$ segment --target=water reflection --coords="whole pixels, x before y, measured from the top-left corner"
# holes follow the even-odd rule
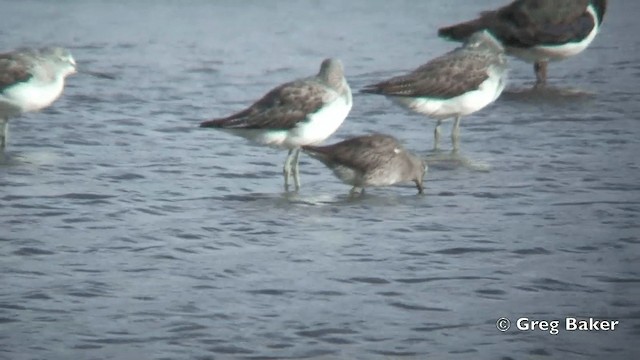
[[[544,103],[555,103],[574,102],[577,100],[588,100],[595,97],[597,93],[583,89],[571,87],[565,87],[545,86],[547,87],[535,88],[512,88],[505,90],[501,96],[502,100],[523,102]]]
[[[463,168],[480,172],[488,172],[491,170],[491,166],[484,162],[478,160],[474,160],[464,155],[458,150],[453,150],[449,151],[433,151],[426,155],[425,159],[429,167],[429,171],[436,170],[455,170]]]
[[[25,153],[13,151],[7,151],[0,154],[0,168],[16,166],[39,166],[43,165],[56,164],[60,162],[60,156],[52,152],[37,151],[27,152]]]

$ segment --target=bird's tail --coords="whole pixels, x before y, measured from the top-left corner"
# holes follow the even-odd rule
[[[250,125],[247,121],[246,116],[250,113],[251,109],[246,109],[244,110],[229,116],[222,118],[218,118],[205,121],[200,124],[200,127],[209,128],[242,128],[246,127]]]
[[[305,145],[301,146],[301,149],[307,153],[311,154],[322,153],[322,147],[320,146]]]
[[[324,163],[328,159],[329,155],[329,150],[327,146],[320,146],[306,145],[301,147],[301,148],[305,153],[311,157],[316,159]]]
[[[441,28],[437,31],[439,36],[450,40],[458,41],[462,42],[467,40],[470,36],[477,32],[487,28],[486,21],[486,16],[481,16],[480,18],[473,20],[461,23],[447,27]]]
[[[226,121],[227,123],[227,118],[222,118],[220,119],[214,119],[205,121],[200,123],[200,127],[209,128],[220,128],[225,127]]]
[[[372,85],[368,85],[358,91],[361,93],[374,94],[382,94],[382,90],[380,84],[370,84]]]

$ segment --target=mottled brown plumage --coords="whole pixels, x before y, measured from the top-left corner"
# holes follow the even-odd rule
[[[12,52],[0,54],[0,92],[7,88],[16,84],[16,83],[28,81],[32,76],[32,74],[29,67],[25,65],[18,53]]]
[[[306,79],[290,82],[276,87],[247,109],[227,117],[203,122],[201,127],[214,127],[256,129],[290,129],[296,126],[300,121],[304,121],[308,114],[316,112],[325,104],[326,99],[324,87],[313,80]]]
[[[460,47],[430,61],[405,75],[399,76],[365,87],[362,92],[388,96],[404,107],[436,119],[437,123],[434,133],[434,149],[438,149],[439,137],[439,127],[442,121],[449,118],[455,119],[452,135],[454,149],[458,148],[460,118],[479,110],[496,100],[503,90],[506,83],[507,66],[502,45],[488,32],[482,31],[473,35]]]
[[[382,134],[375,134],[355,137],[328,146],[304,146],[303,150],[326,165],[344,182],[355,187],[352,191],[370,186],[384,186],[406,181],[414,181],[420,193],[423,192],[423,179],[426,168],[426,163],[416,156],[410,153],[402,146],[398,140],[391,136]]]
[[[329,71],[330,59],[326,59],[321,66],[321,70],[318,75],[285,83],[273,89],[256,102],[246,109],[227,117],[202,122],[200,127],[215,127],[231,129],[274,129],[285,130],[294,128],[298,123],[306,120],[308,115],[317,112],[327,104],[332,102],[350,90],[343,87],[343,72],[340,64],[339,71]],[[328,93],[327,88],[334,89]]]
[[[288,190],[289,175],[293,174],[296,190],[300,188],[298,161],[301,146],[320,143],[336,131],[348,114],[352,106],[352,96],[350,88],[345,78],[342,63],[337,59],[324,59],[317,75],[285,83],[273,89],[249,107],[241,111],[227,117],[205,121],[200,124],[201,127],[221,129],[246,138],[261,144],[289,148],[289,153],[284,166],[285,189]]]
[[[489,54],[483,53],[469,53],[458,51],[453,51],[430,61],[405,75],[395,77],[366,87],[362,92],[380,94],[390,96],[423,97],[446,99],[458,96],[472,90],[476,90],[488,77],[487,68],[495,58]]]

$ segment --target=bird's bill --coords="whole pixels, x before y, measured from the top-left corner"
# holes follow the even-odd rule
[[[77,70],[74,72],[92,76],[103,79],[114,80],[117,78],[113,75],[106,73],[87,70],[80,70],[76,68],[75,70]]]

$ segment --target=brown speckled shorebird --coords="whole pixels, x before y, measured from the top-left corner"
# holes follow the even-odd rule
[[[344,121],[352,107],[352,96],[350,88],[345,78],[342,63],[336,59],[325,59],[322,63],[318,75],[289,82],[279,86],[270,91],[258,101],[246,109],[227,117],[203,122],[199,126],[221,129],[264,145],[288,148],[289,152],[284,165],[285,191],[289,189],[289,176],[293,177],[296,191],[300,188],[298,161],[301,146],[318,144],[333,134]]]
[[[406,75],[398,76],[382,82],[367,86],[361,92],[385,95],[411,110],[436,119],[437,123],[434,132],[434,150],[438,150],[441,122],[447,119],[455,118],[451,135],[454,151],[459,148],[459,127],[461,117],[471,114],[485,107],[496,100],[502,92],[506,84],[507,65],[501,44],[486,31],[481,31],[470,37],[463,46],[432,60]]]
[[[352,186],[351,195],[357,194],[360,188],[363,194],[365,187],[376,187],[392,185],[396,183],[411,181],[415,182],[419,193],[423,193],[423,181],[427,166],[425,162],[417,156],[409,152],[392,136],[380,134],[374,134],[351,138],[331,145],[323,146],[303,146],[302,149],[310,156],[317,159],[330,168],[341,181]]]

